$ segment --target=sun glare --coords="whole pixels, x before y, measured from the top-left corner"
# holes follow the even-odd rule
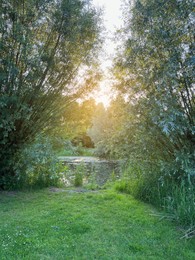
[[[100,56],[101,66],[101,67],[104,72],[104,74],[105,78],[100,82],[100,86],[98,91],[97,91],[91,96],[95,99],[96,103],[103,103],[105,108],[107,108],[113,98],[114,94],[112,89],[111,88],[112,83],[110,79],[105,75],[109,75],[109,68],[111,67],[115,51],[118,44],[113,39],[116,29],[121,27],[123,23],[121,17],[122,16],[121,7],[122,0],[93,0],[93,3],[95,6],[102,7],[104,11],[103,16],[104,24],[106,28],[106,32],[107,36],[103,47],[103,56]]]
[[[109,106],[110,102],[110,97],[109,99],[108,95],[102,94],[98,96],[95,98],[95,100],[97,104],[99,103],[103,103],[104,107],[107,108]]]
[[[111,101],[113,97],[113,90],[112,92],[110,85],[110,81],[108,79],[104,79],[106,80],[101,81],[99,85],[99,89],[96,90],[92,95],[92,96],[94,99],[96,103],[96,104],[100,103],[104,103],[103,104],[105,108],[109,107]]]

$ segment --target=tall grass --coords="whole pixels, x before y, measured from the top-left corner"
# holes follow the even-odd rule
[[[135,198],[152,204],[168,213],[177,223],[184,226],[189,227],[195,226],[195,188],[193,184],[185,180],[176,181],[172,178],[163,178],[163,182],[162,179],[161,172],[156,168],[151,166],[147,172],[145,167],[139,165],[133,164],[127,167],[124,171],[123,177],[119,181],[115,182],[114,186],[117,191],[124,192],[133,195]]]
[[[192,184],[186,183],[184,181],[178,184],[177,184],[173,182],[171,183],[166,183],[163,191],[164,195],[166,192],[166,195],[162,196],[162,203],[164,208],[168,213],[172,214],[175,220],[183,225],[188,226],[194,226],[195,224],[195,188]]]

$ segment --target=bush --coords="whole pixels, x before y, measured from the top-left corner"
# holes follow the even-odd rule
[[[27,146],[19,153],[17,155],[14,159],[15,159],[15,166],[14,166],[16,174],[14,180],[6,184],[6,189],[21,188],[38,187],[59,186],[61,183],[63,172],[65,168],[58,160],[53,151],[52,146],[48,138],[39,137],[33,144]]]

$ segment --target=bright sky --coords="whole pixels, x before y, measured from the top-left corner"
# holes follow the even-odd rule
[[[121,0],[92,0],[92,2],[95,6],[99,7],[103,7],[104,9],[104,16],[106,25],[110,28],[111,31],[115,30],[115,26],[117,26],[121,24],[121,20],[120,16],[121,16],[120,6],[122,2]]]
[[[122,0],[92,0],[93,4],[98,7],[102,7],[104,10],[104,24],[106,28],[107,32],[106,33],[106,39],[104,45],[104,53],[103,57],[101,57],[102,64],[102,68],[105,73],[105,77],[107,73],[108,74],[107,70],[110,65],[111,67],[112,61],[112,59],[114,55],[115,49],[117,43],[113,41],[114,34],[117,28],[120,28],[122,25],[122,13],[120,7],[122,3]],[[106,79],[100,83],[100,92],[97,93],[96,98],[95,98],[97,102],[103,102],[105,106],[108,106],[109,102],[109,100],[112,94],[109,87],[110,83],[109,79]]]

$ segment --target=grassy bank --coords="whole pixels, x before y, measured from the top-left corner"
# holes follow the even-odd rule
[[[144,259],[172,259],[195,259],[195,241],[180,240],[182,233],[172,224],[168,221],[162,220],[155,216],[156,212],[153,208],[137,201],[128,195],[116,193],[112,191],[89,192],[79,192],[77,190],[46,189],[46,190],[27,193],[23,192],[13,193],[0,193],[0,259],[58,259]]]

